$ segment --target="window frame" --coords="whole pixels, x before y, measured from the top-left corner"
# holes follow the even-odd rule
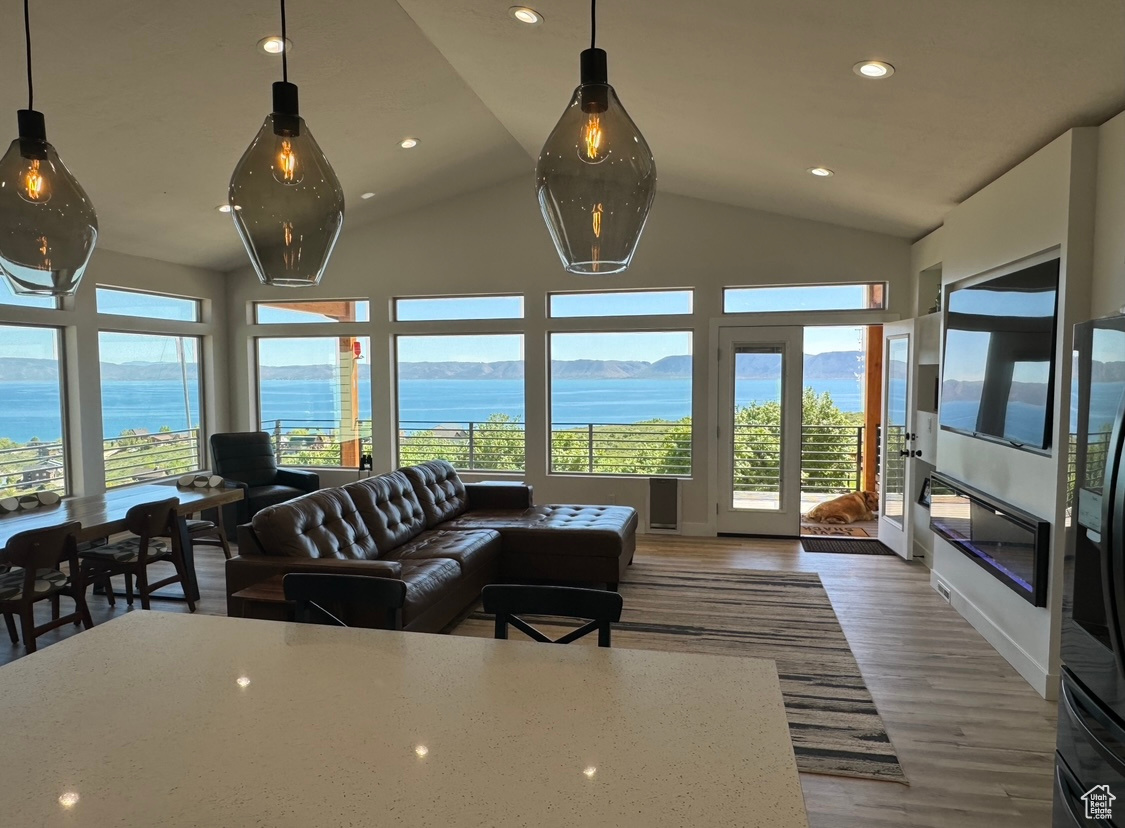
[[[62,477],[63,487],[60,497],[70,497],[74,492],[74,470],[71,462],[70,441],[70,415],[67,355],[65,336],[65,326],[26,322],[6,321],[0,318],[0,327],[19,327],[53,331],[55,338],[58,368],[59,407],[61,433],[59,443],[63,466],[63,473]],[[57,299],[55,309],[38,308],[34,310],[49,312],[59,309]]]
[[[165,292],[127,288],[98,282],[95,286],[94,306],[98,317],[107,317],[115,319],[142,319],[154,324],[167,323],[194,325],[204,324],[205,305],[204,300],[198,297]],[[98,292],[103,290],[120,293],[154,297],[192,303],[195,308],[195,318],[188,320],[162,317],[140,316],[133,314],[117,313],[110,311],[103,311],[98,305]],[[103,326],[98,325],[99,332],[104,330]]]
[[[890,292],[890,283],[884,279],[858,282],[820,282],[742,285],[728,285],[721,287],[720,306],[723,317],[736,317],[754,315],[778,316],[784,314],[812,314],[816,315],[829,314],[884,314],[889,310]],[[767,310],[762,309],[744,310],[728,310],[728,295],[731,291],[776,290],[818,288],[836,289],[852,287],[882,288],[882,303],[881,307],[813,309],[791,308]]]
[[[641,326],[630,326],[563,329],[548,328],[545,333],[546,371],[546,421],[545,425],[546,443],[546,472],[547,476],[639,479],[658,477],[687,480],[695,478],[696,454],[694,449],[697,421],[695,414],[696,368],[695,340],[698,332],[692,327],[652,324],[668,320],[681,318],[686,315],[665,316],[604,317],[581,318],[585,321],[626,319],[631,320],[649,320],[648,324]],[[552,366],[554,362],[554,335],[568,336],[585,334],[598,335],[672,333],[687,334],[692,345],[689,402],[691,424],[688,445],[690,458],[688,470],[684,474],[658,475],[643,472],[637,473],[584,471],[557,471],[554,467],[554,388],[555,378]],[[579,318],[565,317],[561,319],[573,320]]]
[[[522,292],[505,292],[500,293],[465,294],[415,295],[393,296],[390,300],[389,315],[391,324],[426,324],[453,323],[457,324],[501,322],[521,322],[527,320],[527,295]],[[402,319],[399,315],[399,303],[403,301],[468,300],[486,300],[489,299],[518,299],[520,303],[520,314],[516,316],[463,317],[436,319]]]
[[[563,320],[647,319],[661,320],[673,317],[692,317],[695,312],[695,287],[658,287],[654,288],[551,291],[546,294],[546,318],[552,322]],[[663,312],[657,313],[650,312],[631,314],[572,314],[558,315],[553,312],[553,304],[555,297],[566,296],[589,296],[606,295],[623,296],[654,293],[669,294],[686,293],[691,307],[686,311]]]
[[[199,462],[199,469],[205,469],[211,466],[208,443],[209,431],[207,373],[205,369],[205,342],[207,334],[197,328],[204,323],[178,320],[153,319],[152,323],[165,323],[177,326],[197,326],[195,331],[175,330],[160,330],[150,325],[144,328],[114,327],[98,326],[96,332],[98,340],[98,365],[102,365],[101,334],[193,339],[196,343],[199,422],[196,427],[198,433],[196,455]],[[104,379],[99,375],[98,385],[102,417],[101,453],[102,457],[102,481],[106,492],[158,481],[139,481],[109,485],[105,463],[105,443],[121,437],[105,437],[104,406]],[[103,316],[118,319],[138,319],[138,317],[126,317],[109,314]],[[172,474],[160,480],[172,480],[180,475]]]
[[[273,327],[282,327],[278,322],[252,326],[248,337],[251,344],[250,354],[251,364],[250,376],[253,383],[253,405],[256,427],[270,432],[272,437],[273,431],[265,428],[262,407],[262,382],[260,348],[262,340],[339,339],[344,337],[367,340],[368,346],[366,357],[369,379],[368,383],[371,396],[371,416],[368,421],[369,430],[365,436],[361,428],[359,437],[362,455],[364,447],[369,444],[373,453],[376,415],[375,408],[375,391],[372,355],[374,338],[370,331],[356,332],[339,331],[339,325],[353,326],[366,325],[370,323],[341,323],[325,322],[321,323],[282,323],[302,330],[298,333],[272,332]],[[336,472],[356,471],[353,467],[343,465],[341,456],[341,465],[286,465],[279,462],[279,468],[304,468]],[[319,329],[309,331],[309,327]]]
[[[314,298],[302,303],[295,300],[284,302],[259,299],[251,300],[249,304],[248,323],[252,328],[260,327],[266,330],[288,325],[301,326],[323,325],[327,326],[346,325],[369,325],[372,318],[372,300],[368,297],[330,297],[328,298]],[[367,303],[367,320],[334,320],[326,319],[322,320],[300,321],[287,320],[282,322],[262,322],[259,317],[259,310],[260,306],[292,304],[325,304],[341,302]]]
[[[402,466],[402,436],[403,432],[401,414],[399,341],[404,338],[443,338],[477,336],[482,337],[519,337],[525,376],[521,379],[524,404],[520,423],[523,427],[523,467],[519,469],[505,469],[501,470],[470,468],[456,468],[460,474],[485,474],[498,476],[526,474],[528,465],[527,377],[527,366],[526,347],[528,332],[524,326],[517,330],[451,330],[436,332],[424,330],[396,329],[391,332],[392,390],[391,422],[394,436],[392,450],[392,457],[396,467]],[[525,321],[513,319],[487,320],[431,320],[419,323],[429,325],[439,322],[511,323]],[[412,325],[413,320],[401,324]]]

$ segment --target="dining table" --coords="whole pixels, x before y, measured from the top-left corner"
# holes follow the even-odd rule
[[[174,480],[111,489],[103,494],[63,498],[56,504],[0,515],[0,551],[12,536],[25,531],[47,528],[75,521],[82,524],[76,534],[79,542],[93,541],[125,531],[125,517],[131,507],[144,503],[164,500],[173,497],[178,498],[177,514],[182,518],[243,499],[243,489],[225,485],[213,487],[181,486]],[[195,571],[193,550],[183,520],[177,522],[177,540],[182,548],[188,576],[184,588],[185,592],[194,602],[200,599]]]
[[[592,826],[649,828],[720,825],[760,828],[808,828],[805,810],[774,661],[749,658],[337,627],[136,610],[0,668],[0,767],[5,768],[0,803],[3,824],[79,828],[99,826],[440,826],[444,828]]]

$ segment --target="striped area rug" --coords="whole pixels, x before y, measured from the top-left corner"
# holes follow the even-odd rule
[[[620,587],[625,607],[621,623],[614,627],[613,646],[752,657],[776,661],[798,767],[802,772],[855,777],[908,783],[819,576],[814,573],[693,569],[688,571],[670,564],[647,562],[638,557]],[[452,631],[457,635],[491,636],[492,617],[474,611]],[[542,625],[545,632],[552,633],[550,625]]]

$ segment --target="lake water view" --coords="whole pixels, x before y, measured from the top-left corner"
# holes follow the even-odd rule
[[[677,420],[690,415],[691,381],[686,379],[609,379],[601,380],[560,380],[552,384],[552,418],[555,423],[600,423],[621,424],[653,419]],[[524,383],[520,380],[403,380],[400,384],[400,419],[409,431],[443,424],[484,420],[498,412],[523,419]],[[126,429],[145,429],[152,433],[166,427],[177,431],[188,427],[182,389],[178,382],[107,382],[103,388],[103,435],[108,438],[118,436]],[[22,443],[36,437],[43,441],[57,441],[61,437],[59,389],[54,382],[3,382],[0,386],[4,398],[0,408],[0,436]],[[262,420],[323,420],[326,427],[338,418],[338,394],[331,383],[271,379],[261,384]],[[857,379],[811,380],[806,384],[819,393],[826,391],[843,411],[862,411],[863,388]],[[740,380],[738,406],[777,398],[777,383],[770,380]],[[361,418],[371,418],[370,383],[360,382]],[[194,387],[189,404],[193,411],[199,410]]]

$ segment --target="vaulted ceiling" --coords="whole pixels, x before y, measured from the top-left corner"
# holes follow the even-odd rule
[[[1125,107],[1125,12],[1117,0],[709,0],[601,0],[598,43],[609,52],[611,81],[653,149],[659,168],[659,190],[914,238],[940,223],[947,209],[1073,125],[1095,125]],[[582,0],[531,0],[546,22],[527,27],[508,16],[509,0],[289,0],[290,77],[301,89],[302,113],[345,185],[348,227],[522,175],[531,180],[535,156],[577,83],[579,51],[588,44],[588,4]],[[178,4],[140,0],[32,0],[37,107],[46,113],[49,137],[97,205],[106,248],[176,262],[226,269],[242,264],[242,250],[228,216],[216,212],[235,164],[270,108],[270,83],[279,77],[280,60],[255,48],[260,38],[277,33],[277,3],[270,0],[200,0]],[[21,5],[11,0],[0,9],[0,114],[15,137],[15,109],[25,106]],[[862,80],[850,67],[869,57],[889,61],[898,71],[886,80]],[[815,179],[805,171],[816,164],[835,169],[833,178]],[[413,151],[398,148],[406,135],[421,139]]]

